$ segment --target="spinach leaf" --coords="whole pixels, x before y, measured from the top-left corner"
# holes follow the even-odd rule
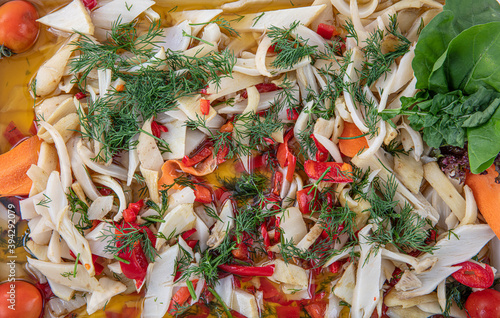
[[[384,110],[381,114],[384,119],[388,119],[398,115],[407,115],[410,125],[416,130],[421,130],[423,135],[423,140],[430,146],[436,148],[445,145],[463,147],[466,139],[466,128],[476,127],[488,122],[500,105],[500,93],[493,90],[480,87],[477,92],[469,96],[463,96],[462,91],[458,90],[442,94],[436,94],[432,96],[429,91],[422,91],[410,98],[402,98],[402,107],[399,109],[392,109]]]
[[[467,129],[468,147],[469,159],[471,172],[477,174],[487,169],[493,162],[500,151],[500,107],[497,107],[495,112],[488,122],[481,126]]]
[[[435,67],[429,78],[429,89],[439,92],[447,91],[460,90],[467,94],[471,94],[475,92],[482,86],[500,91],[500,53],[500,21],[474,26],[464,31],[454,38],[450,43],[447,50],[445,59],[440,58],[439,61],[443,64],[438,68]]]
[[[463,31],[475,25],[487,23],[500,20],[500,6],[498,2],[494,0],[454,0],[446,2],[442,12],[432,19],[429,23],[422,31],[419,37],[415,50],[415,56],[412,64],[417,81],[416,87],[420,89],[428,88],[429,77],[437,60],[445,53],[451,40]]]

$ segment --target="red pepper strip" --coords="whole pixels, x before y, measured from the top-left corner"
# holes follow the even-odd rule
[[[97,5],[97,1],[95,0],[83,0],[83,4],[90,10],[91,10]]]
[[[195,228],[188,230],[184,232],[181,236],[184,240],[186,240],[197,231],[196,228]]]
[[[211,192],[208,188],[204,186],[199,184],[195,184],[194,195],[195,193],[195,201],[198,202],[206,204],[212,202],[212,196]]]
[[[336,36],[340,34],[336,29],[335,26],[327,24],[321,23],[318,25],[317,32],[318,34],[324,38],[328,40],[329,40],[334,36]]]
[[[260,228],[261,234],[263,238],[263,240],[269,259],[272,259],[273,257],[273,253],[274,252],[270,251],[271,243],[268,231],[267,230],[266,225],[263,223]]]
[[[8,125],[3,133],[3,135],[9,143],[11,146],[15,146],[17,144],[26,137],[17,127],[13,121],[11,121]]]
[[[292,120],[294,121],[298,119],[299,115],[298,111],[294,108],[287,108],[286,110],[287,118],[288,120]]]
[[[255,85],[259,93],[263,93],[268,92],[275,91],[281,88],[278,87],[278,86],[273,83],[262,83]],[[241,95],[241,97],[245,99],[248,98],[248,95],[246,90],[244,90]]]
[[[192,249],[194,249],[196,245],[198,242],[198,240],[185,240],[186,244]]]
[[[315,145],[318,150],[316,153],[316,161],[323,162],[327,161],[329,156],[329,153],[327,149],[315,138],[314,134],[311,134],[310,136],[314,141]]]
[[[273,182],[272,193],[278,196],[280,195],[282,185],[283,181],[283,175],[280,171],[276,171],[276,172],[274,175]]]
[[[182,163],[187,167],[189,167],[193,166],[207,158],[208,156],[212,155],[213,148],[207,146],[202,149],[191,158],[190,159],[187,155],[182,159]]]
[[[317,191],[316,188],[311,191],[311,187],[306,187],[302,189],[298,191],[297,190],[296,196],[300,212],[304,214],[309,214],[311,213],[311,209],[312,207],[316,211],[319,207],[319,203],[317,200],[316,195]]]
[[[333,274],[339,273],[340,270],[343,264],[343,262],[341,261],[335,261],[328,267],[331,273],[335,273]]]
[[[86,98],[86,94],[82,92],[79,92],[75,94],[75,98],[78,100],[80,100]]]
[[[180,288],[179,289],[172,297],[168,311],[171,315],[176,313],[175,307],[177,306],[181,306],[189,299],[191,295],[190,296],[189,288],[185,286],[184,286]],[[198,280],[196,279],[192,281],[193,287],[196,287]]]
[[[325,317],[326,307],[326,302],[315,302],[304,307],[309,315],[313,318],[321,318]]]
[[[452,274],[453,278],[464,285],[468,286],[472,288],[490,288],[494,281],[494,276],[493,272],[491,268],[488,264],[483,264],[485,265],[484,269],[481,265],[473,262],[468,261],[453,266],[461,266],[461,268],[456,272]]]
[[[210,111],[210,101],[206,99],[200,99],[200,112],[204,115],[208,115]]]
[[[270,265],[259,267],[248,266],[234,265],[230,265],[225,264],[217,266],[218,268],[229,273],[241,276],[272,276],[274,273],[275,265]]]
[[[227,160],[226,159],[226,158],[229,152],[229,149],[227,145],[223,145],[225,146],[218,152],[216,158],[218,166],[219,165]]]
[[[293,174],[295,170],[296,162],[296,158],[289,149],[288,144],[289,140],[293,137],[293,130],[290,130],[285,136],[283,143],[279,145],[277,152],[277,158],[279,163],[282,168],[288,166],[286,177],[286,181],[293,182]]]
[[[151,124],[151,128],[153,136],[160,138],[162,132],[168,132],[168,128],[166,126],[159,124],[155,121],[152,121]]]
[[[323,180],[336,183],[347,182],[353,182],[353,179],[347,176],[352,170],[352,166],[346,163],[328,162],[320,162],[308,160],[304,164],[304,169],[307,175],[311,178],[316,180],[320,178],[325,172],[329,168],[331,169],[325,175]]]

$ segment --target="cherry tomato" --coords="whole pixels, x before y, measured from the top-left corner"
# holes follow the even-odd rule
[[[41,293],[34,285],[24,281],[17,281],[15,282],[6,282],[0,285],[0,317],[19,318],[39,318],[41,314],[43,305]],[[15,307],[15,310],[11,309]]]
[[[38,36],[39,30],[39,25],[37,21],[38,17],[38,12],[32,4],[26,1],[17,0],[4,3],[0,8],[0,44],[6,47],[14,53],[20,53],[29,49],[35,42]]]
[[[465,308],[470,318],[493,318],[500,317],[500,292],[492,289],[486,289],[484,290],[478,291],[471,294],[468,298],[465,304]]]
[[[490,288],[494,281],[494,274],[490,266],[486,264],[484,268],[480,265],[476,263],[472,262],[464,262],[454,266],[462,266],[459,270],[452,274],[452,277],[456,279],[459,282],[467,286],[474,288]]]

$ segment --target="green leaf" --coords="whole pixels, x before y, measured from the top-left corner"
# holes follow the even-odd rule
[[[412,64],[417,81],[416,88],[423,89],[428,87],[428,80],[436,62],[446,51],[451,40],[463,31],[475,25],[487,23],[500,20],[500,6],[496,0],[478,0],[474,1],[466,0],[454,0],[452,1],[447,1],[442,12],[432,19],[429,23],[422,31],[419,37],[415,50],[415,56]]]
[[[471,170],[471,172],[476,174],[484,171],[491,165],[500,151],[500,107],[497,107],[496,111],[486,124],[478,127],[467,129],[469,162]]]
[[[440,69],[434,69],[429,79],[429,88],[436,91],[450,90],[462,90],[467,94],[473,94],[481,87],[492,88],[500,92],[500,53],[500,21],[474,26],[462,32],[450,42],[446,55]]]

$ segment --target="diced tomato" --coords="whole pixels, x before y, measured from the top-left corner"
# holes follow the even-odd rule
[[[195,184],[195,190],[194,188],[195,197],[195,201],[198,202],[206,204],[212,202],[212,196],[211,192],[208,188],[204,186],[199,184]]]
[[[352,166],[346,163],[328,162],[322,162],[307,160],[304,164],[304,169],[307,175],[311,178],[316,180],[320,178],[325,172],[329,167],[329,171],[325,175],[323,179],[325,181],[340,183],[341,182],[352,182],[353,180],[348,176],[352,171]]]
[[[487,264],[484,264],[484,267],[479,264],[472,262],[467,261],[453,266],[461,266],[461,269],[454,273],[452,275],[454,279],[463,284],[472,288],[487,288],[491,287],[494,281],[494,274],[491,267]]]
[[[3,131],[3,136],[4,136],[11,146],[15,146],[17,144],[22,140],[26,138],[26,137],[17,127],[13,121],[11,121],[7,126],[4,132]]]
[[[324,38],[328,40],[329,40],[334,36],[336,36],[340,34],[336,29],[335,26],[327,24],[321,23],[318,25],[317,32],[318,34]]]
[[[206,99],[200,99],[200,112],[204,115],[208,115],[210,111],[210,101]]]
[[[276,307],[276,313],[278,318],[299,318],[300,316],[300,308],[297,306],[280,306]]]

